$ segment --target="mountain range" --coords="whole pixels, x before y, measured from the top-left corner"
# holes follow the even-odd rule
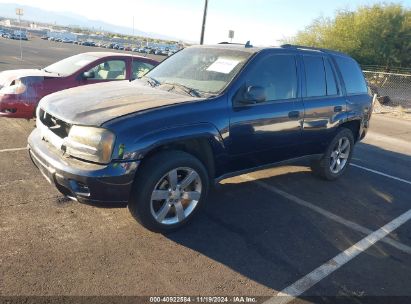
[[[119,26],[99,20],[92,20],[76,14],[68,12],[60,12],[48,11],[43,9],[30,6],[13,3],[0,3],[0,17],[11,18],[16,19],[17,17],[15,11],[16,8],[23,8],[24,12],[23,20],[59,25],[64,26],[69,26],[92,29],[128,35],[132,35],[139,36],[168,40],[181,40],[178,38],[164,35],[157,33],[143,31],[129,27]]]

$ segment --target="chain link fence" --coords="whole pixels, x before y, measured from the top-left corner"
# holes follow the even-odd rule
[[[374,107],[374,111],[378,113],[390,113],[402,115],[407,115],[411,117],[411,72],[405,71],[401,71],[401,73],[386,72],[380,71],[362,70],[367,80],[373,94],[377,94],[377,101]]]

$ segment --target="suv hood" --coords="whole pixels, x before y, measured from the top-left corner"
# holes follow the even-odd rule
[[[54,73],[48,73],[43,70],[33,69],[20,69],[16,70],[11,70],[0,72],[0,87],[2,87],[9,86],[12,81],[18,79],[20,79],[26,77],[40,76],[47,77],[59,77],[59,75]]]
[[[157,88],[153,88],[143,84],[138,81],[131,82],[127,81],[113,81],[104,83],[88,85],[64,90],[47,96],[42,99],[39,106],[51,115],[68,123],[74,124],[100,126],[105,122],[124,115],[140,111],[175,104],[201,99],[166,91]]]

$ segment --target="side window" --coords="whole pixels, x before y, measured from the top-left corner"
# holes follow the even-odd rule
[[[326,88],[326,78],[323,61],[323,58],[318,56],[303,56],[306,78],[306,89],[307,97],[318,97],[327,95]]]
[[[326,74],[327,94],[328,96],[337,95],[338,93],[338,91],[335,76],[334,72],[332,68],[329,60],[324,58],[325,70]]]
[[[246,86],[256,86],[263,87],[265,90],[267,102],[268,101],[297,98],[297,74],[295,57],[292,55],[273,55],[258,62],[247,75]]]
[[[122,80],[126,79],[126,66],[125,61],[121,60],[110,60],[101,63],[88,71],[93,72],[94,72],[94,77],[89,79],[104,80]]]
[[[335,60],[343,78],[347,93],[348,94],[366,94],[368,90],[367,89],[367,85],[361,70],[356,62],[352,58],[339,56],[335,56]]]
[[[143,76],[154,67],[153,65],[145,62],[137,61],[133,61],[132,64],[132,79],[136,79],[141,77]]]

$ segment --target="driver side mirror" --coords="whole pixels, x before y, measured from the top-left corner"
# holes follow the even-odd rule
[[[266,101],[266,95],[265,88],[258,86],[248,86],[245,91],[242,97],[239,98],[238,102],[242,104],[253,104],[260,103]]]
[[[95,78],[95,73],[92,71],[87,71],[83,73],[82,76],[83,79]]]

